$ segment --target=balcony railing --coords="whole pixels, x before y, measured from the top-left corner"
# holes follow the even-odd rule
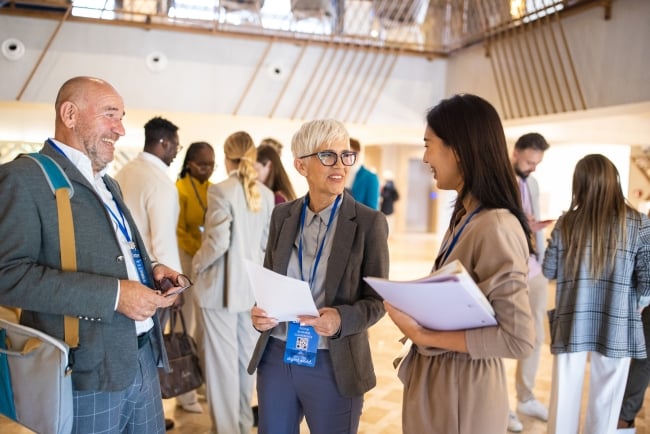
[[[486,37],[583,3],[592,3],[592,0],[327,0],[73,0],[0,0],[0,13],[40,13],[45,14],[64,13],[71,7],[69,20],[82,19],[108,20],[151,27],[174,27],[180,30],[201,31],[320,41],[404,50],[429,55],[443,55],[484,40]]]

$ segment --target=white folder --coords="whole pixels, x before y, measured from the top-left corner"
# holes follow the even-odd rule
[[[459,261],[456,260],[428,276],[410,281],[392,281],[385,279],[373,277],[363,278],[378,294],[395,307],[411,316],[421,325],[431,330],[459,330],[491,326],[497,325],[494,310],[485,296]]]

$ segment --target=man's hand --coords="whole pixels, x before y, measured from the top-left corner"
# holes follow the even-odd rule
[[[170,268],[163,264],[156,264],[153,270],[153,276],[155,282],[159,282],[166,278],[173,282],[177,282],[178,277],[181,273]]]
[[[163,308],[171,306],[178,296],[174,296],[164,297],[157,292],[139,282],[130,280],[120,280],[120,296],[118,302],[117,311],[134,320],[142,321],[153,316],[158,308]]]
[[[530,215],[527,215],[527,218],[529,226],[532,232],[537,232],[544,229],[548,226],[556,220],[551,219],[543,220],[535,220],[534,216]]]

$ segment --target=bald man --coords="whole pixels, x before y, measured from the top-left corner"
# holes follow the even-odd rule
[[[152,263],[116,182],[106,174],[108,164],[113,160],[116,141],[126,133],[123,125],[124,107],[122,98],[109,83],[93,77],[75,77],[65,82],[59,91],[55,105],[56,120],[54,137],[47,139],[40,153],[51,158],[63,169],[75,190],[71,200],[74,225],[77,271],[61,271],[56,202],[47,181],[38,165],[31,158],[19,158],[0,167],[0,194],[6,204],[0,211],[0,304],[22,308],[21,323],[63,340],[63,316],[79,318],[79,346],[75,349],[72,370],[74,419],[73,433],[164,433],[165,429],[157,366],[168,366],[156,310],[172,305],[176,296],[165,297],[153,289],[156,281],[167,278],[175,282],[179,273],[164,265]]]

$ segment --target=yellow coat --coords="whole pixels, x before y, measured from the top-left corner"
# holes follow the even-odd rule
[[[188,174],[183,178],[178,178],[176,185],[179,194],[180,210],[177,227],[177,235],[179,248],[192,257],[199,248],[201,243],[201,237],[207,203],[207,192],[208,186],[212,184],[208,181],[202,183]]]

